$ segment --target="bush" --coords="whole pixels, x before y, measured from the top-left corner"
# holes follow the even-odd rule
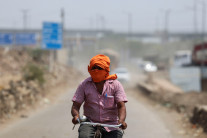
[[[27,81],[34,80],[39,81],[37,82],[41,85],[43,85],[45,81],[44,77],[44,73],[43,69],[42,69],[36,65],[34,64],[28,64],[24,67],[23,72],[24,70],[24,79]]]
[[[34,49],[30,51],[30,53],[34,61],[38,61],[36,62],[42,61],[42,58],[44,54],[44,51],[40,49]]]

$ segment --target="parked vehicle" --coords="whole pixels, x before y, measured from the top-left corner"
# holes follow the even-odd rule
[[[156,72],[158,68],[157,67],[156,65],[149,61],[143,61],[139,63],[138,66],[142,71],[147,72]]]
[[[207,43],[200,43],[202,44],[195,45],[193,50],[192,57],[192,61],[194,65],[207,65]]]
[[[118,68],[117,68],[112,71],[111,74],[117,74],[118,80],[121,82],[128,82],[130,80],[130,76],[129,72],[126,68],[122,67]]]
[[[184,66],[188,66],[192,64],[192,52],[189,50],[179,50],[181,51],[177,51],[174,56],[174,66],[179,67]]]
[[[177,77],[175,75],[171,75],[172,77],[171,81],[172,80],[174,79],[176,81],[183,85],[183,87],[186,87],[188,83],[190,83],[189,86],[195,86],[193,85],[197,86],[193,88],[196,90],[200,90],[206,91],[207,89],[207,48],[207,43],[199,43],[201,44],[194,45],[194,47],[192,51],[179,51],[175,53],[174,60],[174,66],[179,68],[174,68],[170,70],[177,72],[173,74],[178,74],[178,73],[182,74]],[[192,79],[189,79],[186,77],[185,78],[186,71],[191,70],[186,74]],[[182,75],[182,79],[178,78]],[[194,83],[190,82],[188,81],[195,81]],[[192,77],[197,77],[197,79],[196,79]],[[187,66],[190,68],[185,67],[183,66]],[[201,89],[200,87],[201,85]],[[184,82],[181,82],[182,81]]]
[[[186,50],[177,51],[174,56],[174,66],[179,67],[184,66],[188,66],[197,65],[195,66],[205,65],[206,67],[207,63],[207,43],[202,43],[195,45],[192,51]]]

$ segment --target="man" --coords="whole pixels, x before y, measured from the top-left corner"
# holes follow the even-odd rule
[[[109,68],[110,64],[110,60],[107,56],[103,55],[96,55],[90,60],[90,64],[88,67],[88,71],[91,77],[86,79],[79,85],[73,98],[72,99],[73,103],[71,111],[73,117],[72,121],[74,125],[78,123],[77,119],[79,118],[79,109],[84,101],[84,115],[89,119],[87,120],[96,123],[109,124],[113,125],[122,124],[121,128],[126,130],[127,126],[125,122],[126,114],[126,109],[125,104],[128,100],[127,101],[126,95],[123,88],[121,84],[117,79],[117,74],[109,75],[110,70]],[[81,125],[79,128],[79,138],[93,138],[96,130],[96,128],[90,125]],[[122,138],[123,134],[121,130],[117,128],[104,127],[102,133],[103,138]]]

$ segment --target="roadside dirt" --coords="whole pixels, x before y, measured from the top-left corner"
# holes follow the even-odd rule
[[[128,96],[135,98],[137,101],[143,105],[154,114],[155,114],[161,118],[161,120],[165,125],[172,135],[173,138],[191,138],[195,137],[202,138],[206,138],[207,136],[205,133],[204,135],[202,128],[196,127],[192,125],[189,121],[189,119],[185,113],[179,113],[174,110],[170,109],[168,105],[164,105],[150,99],[139,90],[134,83],[132,87],[131,84],[129,88],[128,84],[125,90]],[[78,85],[78,84],[82,78],[80,78],[74,81],[71,81],[71,83],[64,83],[50,87],[50,88],[47,90],[51,92],[43,98],[43,99],[39,101],[37,105],[28,108],[24,110],[23,110],[14,116],[8,121],[5,122],[1,122],[0,129],[1,130],[8,127],[9,126],[11,126],[17,122],[29,117],[33,115],[34,114],[36,114],[46,108],[52,107],[52,105],[56,103],[57,99],[70,89]],[[135,109],[138,110],[140,109]],[[67,116],[69,115],[68,113]]]
[[[142,103],[160,117],[164,122],[166,126],[171,132],[173,134],[173,138],[191,138],[195,137],[202,138],[206,138],[207,136],[204,132],[203,134],[203,129],[199,127],[196,127],[189,122],[189,120],[188,116],[184,113],[178,113],[177,111],[173,110],[172,109],[162,105],[162,104],[159,103],[150,99],[137,88],[127,88],[129,89],[125,91],[129,92],[127,94],[137,98],[137,102],[138,101]]]
[[[27,118],[31,114],[42,108],[49,106],[61,93],[61,92],[74,86],[74,84],[81,78],[82,74],[75,69],[56,62],[54,62],[53,66],[51,71],[49,71],[49,55],[47,51],[40,50],[36,49],[16,49],[0,48],[0,129],[1,129],[7,126],[11,123],[22,118]]]
[[[74,89],[72,90],[68,90],[58,96],[54,95],[58,101],[54,103],[48,105],[47,108],[39,110],[32,115],[27,118],[22,119],[18,122],[16,122],[5,129],[0,133],[0,137],[5,138],[13,138],[14,136],[17,138],[24,138],[28,137],[33,138],[41,137],[48,138],[55,138],[59,137],[64,138],[76,138],[78,133],[78,126],[75,127],[75,130],[72,130],[73,125],[71,122],[70,108],[72,103],[71,99],[74,93]],[[182,135],[178,135],[172,134],[171,129],[167,128],[165,123],[162,117],[152,109],[148,102],[144,103],[146,102],[141,101],[140,96],[135,96],[136,89],[130,89],[126,88],[127,98],[128,96],[129,102],[126,104],[127,108],[127,119],[128,127],[125,131],[124,138],[134,138],[138,137],[143,138],[190,138],[188,137],[183,137]],[[177,124],[172,124],[175,125]]]
[[[50,94],[46,95],[40,100],[35,104],[31,106],[29,106],[24,109],[23,109],[15,114],[13,114],[10,118],[5,120],[1,120],[0,125],[0,130],[2,130],[6,128],[11,125],[15,124],[16,122],[20,121],[25,118],[27,118],[32,115],[52,105],[57,101],[58,97],[71,87],[71,84],[65,83],[63,83],[58,86],[54,86],[49,89],[48,88],[49,93]]]
[[[144,79],[138,81],[136,88],[137,90],[136,94],[138,94],[138,97],[144,97],[145,101],[147,100],[147,103],[151,103],[151,107],[155,110],[154,111],[161,115],[164,120],[165,118],[170,130],[171,128],[174,132],[184,136],[193,137],[206,138],[207,136],[204,132],[204,129],[202,128],[198,125],[191,124],[191,117],[193,116],[193,112],[194,108],[198,105],[206,105],[207,103],[207,93],[199,92],[185,92],[180,89],[176,86],[171,83],[168,77],[168,73],[159,71],[159,72],[145,74],[145,75]],[[180,126],[179,129],[178,129],[172,126]],[[176,121],[178,125],[174,124]],[[201,121],[205,121],[203,120],[199,120],[198,122]],[[198,117],[195,118],[199,118],[199,115]]]

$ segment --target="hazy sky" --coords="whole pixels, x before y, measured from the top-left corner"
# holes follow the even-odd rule
[[[193,20],[193,10],[194,0],[0,0],[0,28],[23,28],[23,14],[22,10],[26,9],[28,10],[27,15],[27,24],[29,28],[42,28],[42,21],[51,21],[60,22],[60,9],[64,7],[65,13],[65,23],[67,29],[73,29],[78,28],[87,29],[102,28],[101,19],[106,21],[104,25],[106,29],[112,29],[118,31],[127,31],[128,27],[128,17],[126,13],[132,13],[132,24],[133,32],[144,31],[153,31],[164,28],[165,11],[169,9],[171,10],[169,17],[169,31],[194,31]],[[201,30],[202,12],[202,0],[197,0],[197,21],[198,29]]]

